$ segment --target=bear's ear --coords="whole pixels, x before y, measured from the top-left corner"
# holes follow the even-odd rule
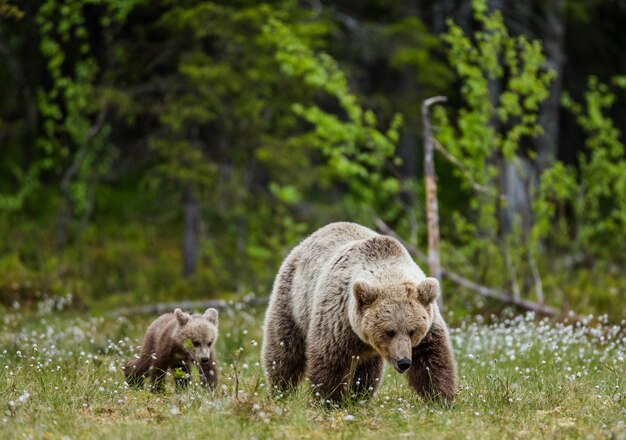
[[[437,299],[440,293],[440,285],[438,280],[431,277],[426,277],[417,287],[417,295],[420,302],[424,305],[428,305]]]
[[[181,308],[176,308],[174,312],[174,314],[178,322],[181,326],[183,326],[187,324],[190,318],[190,315],[186,313],[182,312]]]
[[[364,281],[355,281],[353,284],[353,293],[356,299],[359,306],[367,306],[373,303],[376,297],[376,293],[372,287],[368,283]]]
[[[218,311],[214,308],[209,308],[204,312],[203,316],[211,322],[216,325],[218,324]]]

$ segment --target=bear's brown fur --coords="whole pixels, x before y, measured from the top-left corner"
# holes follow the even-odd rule
[[[317,231],[292,250],[283,263],[276,278],[264,324],[263,359],[265,372],[272,386],[282,389],[295,387],[306,372],[313,387],[323,398],[338,401],[349,396],[362,397],[371,395],[381,382],[385,358],[400,372],[407,371],[409,385],[421,395],[428,398],[452,399],[457,391],[457,375],[447,328],[436,302],[440,287],[436,279],[426,277],[397,240],[353,223],[333,223]]]
[[[168,369],[176,369],[183,374],[175,376],[177,386],[183,387],[187,385],[191,376],[191,365],[195,364],[198,369],[202,383],[212,389],[216,386],[218,378],[218,372],[215,359],[215,343],[218,333],[218,313],[216,309],[212,308],[207,309],[204,314],[188,314],[177,308],[174,312],[165,314],[156,319],[149,327],[141,344],[139,356],[127,362],[124,368],[127,384],[142,387],[146,374],[151,378],[151,387],[153,391],[161,391],[163,387],[163,381]]]

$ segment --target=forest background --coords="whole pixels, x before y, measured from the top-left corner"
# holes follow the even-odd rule
[[[458,316],[500,310],[503,302],[480,294],[486,291],[582,314],[608,314],[613,321],[625,318],[626,164],[623,136],[626,77],[626,2],[621,0],[473,1],[236,1],[55,0],[0,2],[0,305],[6,308],[24,308],[44,300],[97,310],[126,307],[132,304],[267,295],[280,263],[290,248],[319,226],[335,220],[351,220],[373,227],[386,223],[416,251],[427,249],[421,103],[433,95],[447,96],[447,103],[431,108],[438,187],[442,267],[458,279],[443,278],[446,310]]]

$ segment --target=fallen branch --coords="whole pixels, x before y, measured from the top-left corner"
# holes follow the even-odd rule
[[[470,172],[467,168],[459,159],[452,155],[449,151],[444,148],[438,140],[434,139],[433,140],[436,149],[450,162],[454,165],[457,166],[463,175],[467,180],[472,188],[477,192],[484,193],[492,197],[498,197],[506,199],[506,196],[496,194],[494,190],[478,183],[473,177]]]
[[[108,315],[113,317],[126,316],[145,315],[149,314],[154,315],[158,315],[173,311],[176,308],[180,308],[185,311],[200,311],[211,307],[218,309],[233,308],[240,309],[246,307],[260,306],[267,305],[269,301],[269,297],[256,298],[258,297],[248,297],[243,300],[238,302],[231,300],[202,300],[192,301],[186,300],[177,302],[150,304],[133,307],[128,307],[109,312]]]
[[[506,304],[512,305],[521,309],[533,311],[540,314],[548,316],[557,316],[561,315],[561,311],[553,307],[543,304],[541,304],[519,298],[515,298],[503,290],[486,287],[468,279],[442,266],[441,271],[442,276],[448,279],[458,285],[486,297],[495,299]],[[428,257],[416,248],[402,238],[380,218],[376,218],[374,222],[377,228],[383,233],[397,239],[406,247],[410,254],[424,264],[428,264]]]

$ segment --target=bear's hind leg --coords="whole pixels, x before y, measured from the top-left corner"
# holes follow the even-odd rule
[[[274,313],[266,321],[266,326],[263,344],[263,361],[266,374],[273,389],[277,388],[281,391],[296,388],[304,373],[306,362],[306,342],[291,316],[281,315]]]
[[[375,355],[360,363],[355,370],[351,392],[351,397],[358,399],[369,398],[373,395],[381,381],[384,367],[384,360],[379,356]]]
[[[149,372],[151,383],[151,391],[156,392],[163,392],[163,382],[166,376],[168,367],[168,363],[158,359],[154,361],[150,367]]]
[[[423,397],[436,400],[451,401],[457,393],[457,378],[456,367],[448,334],[446,328],[434,324],[419,345],[413,348],[412,355],[412,364],[407,373],[409,385],[419,394]]]

